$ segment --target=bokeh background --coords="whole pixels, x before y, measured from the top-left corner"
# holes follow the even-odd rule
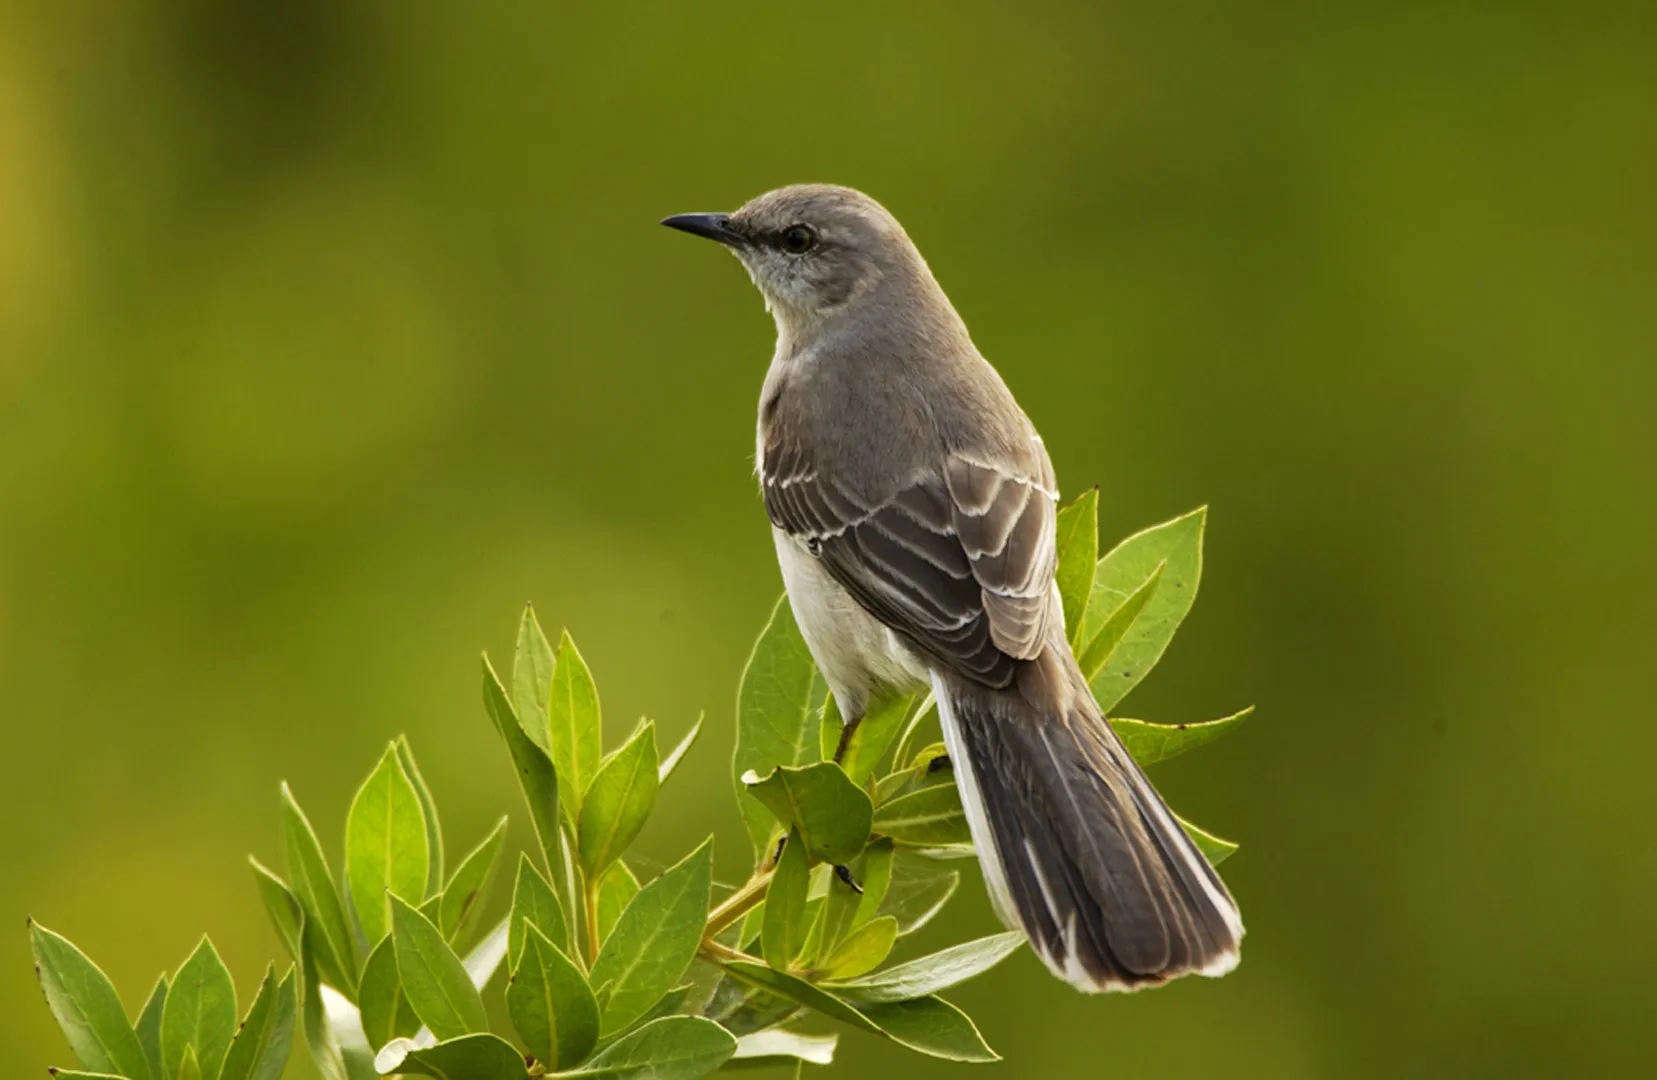
[[[1657,463],[1657,6],[1528,4],[660,4],[79,2],[0,4],[0,739],[0,1073],[25,1077],[68,1058],[30,972],[24,913],[70,934],[113,974],[132,1004],[208,930],[248,993],[277,944],[242,859],[280,860],[277,783],[289,780],[336,852],[348,798],[390,735],[408,731],[461,847],[520,805],[476,697],[476,650],[506,651],[526,598],[584,646],[615,735],[647,713],[674,739],[705,709],[711,728],[640,844],[648,867],[716,833],[726,881],[741,874],[742,837],[725,780],[736,677],[779,584],[751,471],[752,414],[773,331],[738,266],[713,248],[655,226],[667,212],[725,208],[787,181],[830,180],[866,188],[896,211],[1047,439],[1068,493],[1099,483],[1108,538],[1210,503],[1207,576],[1186,630],[1125,713],[1174,722],[1260,706],[1240,735],[1157,773],[1175,806],[1244,847],[1225,870],[1251,927],[1240,971],[1130,998],[1084,999],[1021,956],[958,995],[1007,1059],[986,1076],[1651,1076],[1657,851],[1653,846],[1654,467]],[[959,1071],[850,1034],[839,1073],[929,1078]],[[994,928],[975,881],[926,945]]]

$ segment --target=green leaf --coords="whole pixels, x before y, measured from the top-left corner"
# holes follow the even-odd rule
[[[1169,759],[1216,740],[1240,725],[1253,711],[1253,706],[1219,720],[1188,724],[1164,725],[1129,719],[1110,718],[1109,723],[1135,760],[1143,766]]]
[[[559,782],[552,760],[523,730],[486,655],[482,659],[482,687],[486,708],[497,731],[508,745],[549,875],[558,875],[564,867],[563,843],[559,817]]]
[[[440,1039],[449,1039],[487,1029],[487,1018],[481,998],[466,969],[436,926],[401,899],[392,898],[393,938],[398,970],[405,994],[418,1017]]]
[[[707,916],[711,886],[711,839],[643,889],[623,913],[590,970],[590,983],[595,987],[608,987],[608,998],[602,1005],[602,1034],[607,1036],[623,1029],[644,1014],[671,989],[678,984],[696,954]]]
[[[693,1080],[715,1071],[734,1055],[737,1040],[716,1023],[699,1017],[670,1016],[654,1020],[620,1039],[580,1067],[558,1075],[566,1077],[609,1077],[618,1080]]]
[[[985,1042],[970,1018],[953,1004],[936,997],[928,997],[911,1001],[861,1006],[861,1010],[867,1019],[877,1025],[888,1037],[909,1049],[934,1057],[958,1062],[983,1063],[998,1061],[999,1057]]]
[[[534,1057],[552,1068],[567,1068],[583,1060],[596,1045],[599,1034],[599,1011],[590,987],[576,966],[532,923],[526,927],[524,950],[506,991],[506,1002],[515,1030]]]
[[[624,861],[618,860],[606,870],[597,887],[597,919],[600,945],[607,940],[625,909],[639,893],[640,886],[636,878]]]
[[[962,983],[990,969],[1017,950],[1026,940],[1021,932],[1011,931],[964,943],[918,959],[860,978],[834,983],[830,988],[835,993],[856,1002],[885,1003],[923,998]]]
[[[389,934],[374,949],[365,965],[358,991],[358,1001],[363,1029],[370,1045],[376,1051],[395,1038],[413,1036],[422,1024],[403,991],[396,961],[394,940]]]
[[[665,783],[697,739],[703,727],[704,716],[700,714],[692,728],[661,763],[658,772],[658,783]]]
[[[313,1061],[325,1080],[357,1080],[361,1072],[355,1055],[348,1059],[329,1021],[317,961],[317,932],[307,925],[301,936],[300,968],[302,973],[299,988],[300,1013],[306,1044]]]
[[[400,735],[395,744],[399,760],[419,799],[427,836],[428,860],[428,871],[424,897],[429,898],[441,890],[445,872],[444,847],[441,828],[436,806],[428,786],[417,764],[406,736]]]
[[[901,768],[909,758],[918,740],[935,733],[941,739],[941,728],[936,705],[932,695],[928,693],[917,700],[899,738],[894,754],[894,768]]]
[[[424,898],[429,868],[428,836],[418,793],[401,765],[395,745],[389,745],[376,768],[354,796],[347,817],[345,855],[346,877],[354,909],[367,942],[378,943],[389,931],[388,891],[417,905]]]
[[[168,976],[164,974],[159,977],[133,1027],[143,1049],[151,1077],[163,1077],[161,1049],[161,1026],[165,1001],[169,988]]]
[[[291,967],[279,984],[273,980],[274,968],[268,968],[255,1000],[235,1034],[219,1075],[219,1080],[279,1080],[288,1061],[297,1014],[297,974]]]
[[[1107,714],[1156,665],[1194,601],[1201,575],[1203,535],[1207,508],[1200,508],[1169,522],[1146,530],[1125,540],[1098,562],[1089,613],[1095,605],[1111,612],[1150,579],[1158,564],[1166,563],[1160,582],[1129,631],[1097,674],[1088,677],[1101,707]]]
[[[658,771],[659,764],[653,723],[646,722],[641,729],[601,765],[592,779],[582,803],[578,827],[579,849],[582,866],[589,878],[595,878],[625,852],[642,829],[655,802],[659,782]]]
[[[520,621],[512,667],[512,702],[525,733],[550,757],[552,753],[550,698],[556,663],[552,648],[542,629],[531,605],[526,604]]]
[[[180,1066],[177,1072],[178,1080],[202,1080],[202,1073],[194,1047],[187,1044],[183,1050]]]
[[[949,901],[959,884],[961,874],[907,850],[897,850],[893,860],[890,881],[886,894],[878,909],[879,913],[891,915],[898,920],[900,937],[912,933],[924,926]]]
[[[807,928],[805,916],[809,875],[809,858],[797,831],[793,830],[785,844],[766,894],[764,920],[761,939],[764,958],[769,965],[780,970],[789,970],[804,944]]]
[[[1058,512],[1056,523],[1056,540],[1057,554],[1056,579],[1060,592],[1064,619],[1071,645],[1074,649],[1080,639],[1094,580],[1098,544],[1097,521],[1098,488],[1093,487]]]
[[[778,1028],[771,1028],[737,1037],[737,1049],[730,1060],[756,1067],[778,1064],[799,1062],[823,1066],[832,1064],[838,1041],[838,1034],[809,1034]]]
[[[869,834],[873,811],[869,795],[856,786],[836,764],[822,762],[800,768],[781,766],[762,779],[752,772],[742,776],[748,792],[766,806],[785,827],[797,827],[812,858],[836,864],[847,863],[862,850]]]
[[[569,934],[561,904],[556,893],[530,860],[527,854],[521,853],[515,881],[510,915],[508,959],[509,966],[515,966],[522,951],[525,923],[532,923],[543,929],[550,940],[566,949],[570,946]]]
[[[82,1065],[91,1070],[115,1073],[138,1080],[151,1080],[144,1049],[126,1016],[117,992],[104,973],[68,940],[31,920],[29,926],[32,950],[37,974],[49,1007]]]
[[[458,866],[444,889],[439,907],[439,924],[446,940],[458,947],[480,911],[499,864],[504,844],[508,820],[503,816],[492,831]]]
[[[112,1074],[85,1072],[62,1069],[48,1069],[50,1076],[57,1080],[129,1080],[127,1078]]]
[[[863,924],[874,918],[883,903],[892,880],[894,845],[887,839],[868,846],[862,857],[861,874],[858,879],[862,891],[858,898],[858,905],[853,922],[853,926]]]
[[[750,771],[763,776],[778,766],[802,766],[820,759],[819,732],[826,689],[784,596],[774,607],[744,669],[737,700],[737,744],[733,760],[733,772],[740,808],[757,854],[766,857],[774,825],[764,808],[741,797],[744,775]]]
[[[891,952],[898,935],[898,922],[892,916],[881,916],[850,931],[815,966],[817,976],[828,979],[846,979],[861,976],[879,966]]]
[[[285,781],[281,786],[287,854],[292,887],[305,911],[307,924],[315,933],[320,977],[348,993],[357,985],[358,978],[356,946],[328,865],[314,830]]]
[[[389,1066],[398,1073],[430,1076],[443,1080],[526,1080],[527,1071],[524,1059],[510,1043],[492,1034],[478,1033],[450,1039],[428,1048],[408,1051],[400,1060],[377,1061],[377,1067]]]
[[[847,1002],[799,977],[775,970],[767,966],[743,960],[720,961],[720,966],[736,978],[760,989],[798,1003],[832,1018],[873,1034],[883,1034],[878,1026]]]
[[[867,712],[846,743],[846,751],[839,763],[853,783],[860,787],[865,786],[901,729],[913,704],[913,696],[878,700]]]
[[[1181,818],[1176,815],[1176,819],[1187,834],[1211,865],[1217,867],[1238,849],[1240,845],[1216,836]]]
[[[304,912],[299,899],[281,878],[250,855],[249,862],[253,870],[261,898],[284,945],[296,963],[300,957]]]
[[[237,1003],[232,977],[209,940],[204,935],[197,947],[172,978],[163,1013],[161,1037],[163,1075],[176,1075],[188,1047],[193,1047],[202,1072],[209,1077],[217,1076],[237,1027]]]
[[[597,690],[591,673],[568,633],[564,632],[560,639],[550,693],[550,755],[561,781],[565,809],[572,821],[577,819],[587,788],[599,766],[601,754],[601,715]]]
[[[481,993],[506,959],[508,950],[510,934],[510,917],[503,917],[478,944],[465,955],[462,962],[473,984]]]
[[[857,916],[862,898],[858,891],[841,877],[837,867],[827,875],[824,894],[819,905],[820,911],[812,928],[812,950],[799,958],[799,966],[814,969],[820,966],[820,961],[831,954],[858,925]],[[865,856],[861,855],[846,867],[855,881]]]
[[[1144,582],[1119,605],[1104,621],[1098,630],[1077,653],[1078,665],[1084,676],[1091,680],[1097,677],[1133,628],[1137,620],[1160,589],[1165,564],[1158,564]]]
[[[957,788],[952,784],[937,784],[899,796],[884,804],[873,813],[872,830],[899,842],[916,845],[936,845],[969,842],[970,832]]]

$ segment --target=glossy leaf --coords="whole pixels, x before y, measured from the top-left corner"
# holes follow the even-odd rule
[[[822,1066],[832,1064],[839,1037],[834,1034],[810,1034],[778,1028],[771,1028],[739,1036],[732,1061],[757,1066],[798,1062]]]
[[[509,1043],[493,1034],[477,1033],[446,1040],[428,1048],[410,1050],[391,1067],[399,1073],[429,1076],[444,1080],[526,1080],[527,1071],[523,1056]],[[377,1058],[377,1068],[389,1063]]]
[[[1097,487],[1086,491],[1078,498],[1058,512],[1056,523],[1056,546],[1057,550],[1056,579],[1060,594],[1067,636],[1074,649],[1081,637],[1085,615],[1092,590],[1098,553],[1097,513],[1098,491]]]
[[[1113,610],[1149,579],[1158,564],[1165,563],[1161,581],[1128,632],[1098,673],[1088,677],[1101,707],[1107,714],[1158,662],[1195,599],[1202,570],[1202,544],[1207,508],[1200,508],[1167,523],[1145,530],[1124,541],[1098,563],[1090,605]]]
[[[784,846],[766,894],[764,919],[761,939],[763,956],[769,965],[780,970],[789,970],[804,946],[807,929],[805,917],[809,876],[809,858],[796,830],[791,832]]]
[[[438,923],[446,940],[459,947],[471,925],[476,921],[497,871],[504,845],[508,821],[504,816],[479,845],[462,860],[445,886],[439,908]]]
[[[591,878],[596,878],[627,849],[642,829],[655,803],[659,782],[659,763],[654,724],[647,721],[637,732],[599,767],[592,779],[582,803],[578,826],[578,847],[583,870]]]
[[[665,783],[694,744],[702,731],[704,717],[700,714],[691,729],[660,764],[658,774],[658,783]]]
[[[927,997],[916,1000],[860,1007],[863,1015],[891,1039],[909,1049],[934,1057],[958,1062],[985,1063],[1001,1059],[985,1042],[970,1018],[955,1006],[937,997]]]
[[[284,828],[291,889],[304,907],[307,925],[313,931],[320,977],[339,988],[353,990],[357,983],[357,958],[355,940],[345,915],[335,883],[315,832],[285,781],[281,787],[284,812]]]
[[[640,886],[636,878],[624,861],[618,860],[607,869],[599,882],[596,899],[598,928],[600,944],[607,940],[624,910],[640,892]]]
[[[219,1080],[280,1080],[289,1057],[298,1010],[296,969],[291,967],[279,983],[274,979],[274,969],[268,969],[255,1000],[235,1034],[219,1074]]]
[[[873,812],[870,796],[855,785],[839,767],[826,761],[801,768],[779,767],[764,778],[750,772],[743,777],[747,792],[769,809],[784,826],[796,828],[812,858],[836,864],[848,862],[862,850],[869,834]]]
[[[959,984],[987,971],[1015,952],[1026,941],[1021,931],[1011,931],[964,943],[860,978],[834,983],[831,988],[837,994],[856,1002],[881,1003],[918,999],[932,995]]]
[[[569,1077],[607,1077],[616,1080],[693,1080],[715,1071],[736,1052],[736,1039],[717,1024],[704,1018],[687,1016],[670,1016],[654,1020],[626,1035],[578,1068],[558,1075]]]
[[[510,913],[508,959],[509,966],[515,966],[522,951],[525,923],[532,923],[541,928],[549,940],[564,950],[569,948],[570,940],[563,910],[556,893],[526,855],[521,853],[517,870]]]
[[[445,873],[445,851],[440,822],[434,799],[414,757],[406,736],[399,736],[394,745],[405,774],[413,786],[419,799],[427,836],[428,871],[424,897],[436,895],[441,889]]]
[[[826,691],[785,596],[776,603],[744,669],[737,700],[737,744],[732,763],[739,805],[757,854],[768,856],[767,844],[776,827],[764,807],[743,797],[743,776],[750,771],[762,776],[779,766],[802,766],[821,759],[819,730]]]
[[[1099,629],[1077,653],[1078,664],[1084,676],[1091,680],[1096,679],[1132,630],[1137,620],[1156,595],[1161,586],[1165,564],[1158,564],[1142,584],[1106,617]]]
[[[365,963],[357,998],[364,1033],[371,1047],[376,1051],[395,1038],[413,1036],[422,1024],[403,992],[397,965],[393,938],[389,935],[377,945]]]
[[[597,1003],[582,973],[532,922],[526,926],[524,948],[506,991],[506,1002],[515,1030],[532,1055],[550,1068],[567,1068],[583,1060],[597,1044],[600,1023]]]
[[[1109,724],[1141,767],[1153,764],[1179,755],[1214,741],[1231,732],[1253,712],[1250,707],[1227,717],[1213,721],[1187,724],[1165,725],[1129,719],[1110,718]]]
[[[587,788],[599,766],[601,755],[601,716],[597,690],[591,673],[569,634],[561,634],[550,690],[550,755],[561,783],[561,795],[566,812],[572,821],[577,820]]]
[[[1216,836],[1181,818],[1176,819],[1187,834],[1212,866],[1216,867],[1237,851],[1240,845]]]
[[[958,791],[954,784],[937,784],[899,796],[882,805],[873,814],[872,827],[874,832],[887,836],[898,842],[915,845],[937,845],[969,842],[970,834],[965,814]]]
[[[890,916],[881,916],[852,930],[831,946],[825,947],[821,958],[814,963],[815,975],[825,979],[848,979],[863,975],[879,966],[889,955],[897,939],[898,933],[898,921]]]
[[[279,935],[292,958],[298,962],[301,950],[300,938],[304,920],[303,906],[285,881],[250,855],[249,862],[253,870],[261,898]]]
[[[134,1024],[135,1032],[143,1049],[151,1077],[163,1077],[161,1050],[161,1026],[165,1001],[169,988],[168,978],[164,973],[158,980]]]
[[[550,699],[556,663],[552,648],[542,629],[531,605],[526,604],[520,622],[512,664],[512,703],[524,732],[550,757],[552,753],[550,729]]]
[[[551,758],[524,731],[486,655],[482,658],[482,686],[486,709],[496,729],[508,746],[531,817],[549,874],[561,874],[564,866],[563,844],[559,810],[560,800],[558,776]]]
[[[841,766],[853,783],[861,787],[866,785],[902,728],[913,704],[913,697],[906,696],[879,700],[867,713],[846,741],[846,750],[840,761]]]
[[[424,898],[429,866],[428,836],[419,797],[401,763],[395,746],[389,746],[377,766],[355,795],[347,816],[345,858],[347,881],[354,910],[367,942],[377,943],[390,931],[387,891],[417,905]]]
[[[879,1027],[851,1005],[832,994],[799,977],[773,969],[768,966],[741,960],[720,961],[720,966],[739,980],[767,992],[793,1001],[832,1018],[873,1034],[881,1034]]]
[[[878,911],[898,919],[900,936],[915,932],[928,923],[949,900],[959,885],[960,873],[907,850],[898,850],[894,856],[889,887]]]
[[[623,913],[590,970],[590,984],[596,988],[608,988],[608,996],[601,1006],[603,1036],[619,1032],[643,1015],[680,981],[695,955],[705,925],[711,890],[711,839],[643,889]]]
[[[209,940],[205,936],[172,978],[163,1013],[161,1032],[162,1069],[170,1077],[178,1072],[187,1047],[193,1047],[201,1069],[209,1078],[217,1076],[237,1027],[237,1001],[232,977]]]
[[[449,1039],[487,1029],[487,1019],[482,1001],[464,966],[436,926],[402,900],[393,897],[393,938],[397,965],[405,994],[419,1019],[440,1039]]]
[[[151,1080],[146,1054],[124,1011],[118,995],[106,975],[67,939],[31,921],[29,927],[36,972],[50,1008],[79,1061],[88,1069],[118,1074],[138,1080]]]

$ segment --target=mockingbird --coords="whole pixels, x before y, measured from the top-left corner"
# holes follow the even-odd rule
[[[782,574],[797,623],[849,726],[859,722],[874,694],[932,689],[948,750],[992,902],[1005,923],[1022,929],[1052,972],[1084,991],[1137,990],[1192,971],[1216,977],[1236,966],[1243,926],[1226,888],[1106,723],[1067,643],[1055,580],[1055,477],[1041,438],[970,336],[917,249],[894,217],[866,194],[833,185],[798,185],[762,194],[731,214],[683,214],[662,224],[721,242],[741,260],[775,319],[778,341],[758,405],[758,469]]]

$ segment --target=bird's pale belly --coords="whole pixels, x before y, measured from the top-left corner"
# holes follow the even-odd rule
[[[797,623],[842,712],[846,717],[860,717],[872,693],[882,690],[906,693],[929,686],[927,667],[902,640],[862,608],[797,539],[773,527],[773,537],[784,582]]]

